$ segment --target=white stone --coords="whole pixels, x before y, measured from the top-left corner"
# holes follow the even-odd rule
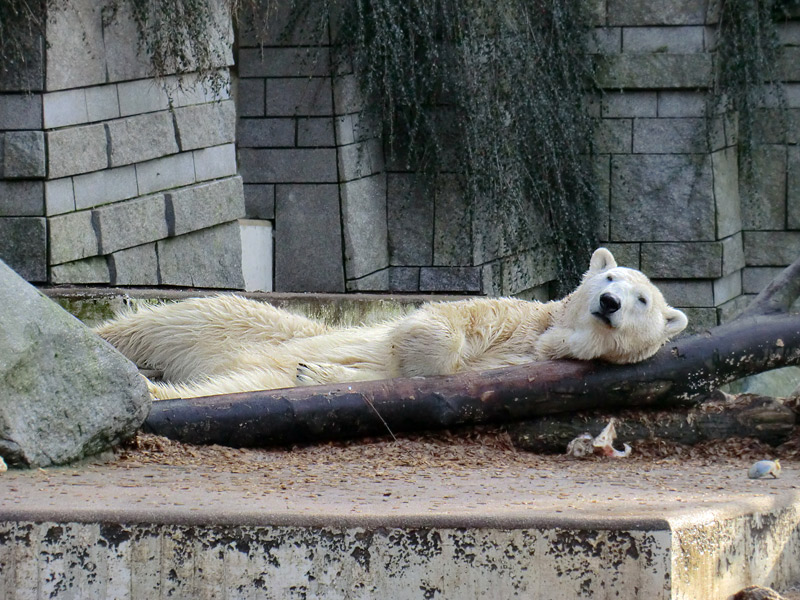
[[[89,121],[99,121],[118,118],[120,114],[117,85],[107,85],[91,87],[85,89],[87,113]]]
[[[236,159],[235,144],[227,144],[193,151],[196,179],[197,181],[201,181],[224,177],[236,174]]]
[[[152,79],[143,79],[117,84],[119,99],[120,116],[128,116],[161,110],[169,109],[169,100],[165,85]]]
[[[182,186],[194,183],[195,175],[193,155],[187,152],[149,161],[135,165],[138,185],[140,194],[148,194],[153,192]]]
[[[47,13],[46,89],[53,91],[105,83],[107,71],[105,49],[103,43],[102,18],[103,3],[92,0],[69,0],[71,2],[55,3]]]
[[[44,127],[47,129],[85,123],[89,121],[84,89],[76,89],[66,91],[47,93],[43,95]]]
[[[245,291],[272,291],[272,221],[243,219],[239,220],[242,249],[242,270]]]
[[[131,198],[138,195],[136,172],[134,165],[119,168],[104,170],[74,177],[75,207],[79,210]]]
[[[72,178],[68,177],[62,179],[50,180],[45,182],[45,207],[47,216],[60,214],[75,211],[75,202]]]

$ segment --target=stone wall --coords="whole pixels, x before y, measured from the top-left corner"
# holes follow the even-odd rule
[[[215,92],[197,84],[196,73],[175,74],[157,82],[150,76],[151,67],[139,51],[136,26],[123,4],[111,19],[106,12],[111,3],[79,0],[49,10],[44,41],[39,35],[30,40],[36,50],[23,73],[11,72],[0,81],[0,145],[2,160],[0,187],[0,257],[29,280],[37,282],[126,285],[166,285],[244,288],[239,220],[245,213],[241,177],[237,175],[235,144],[236,109],[227,85]],[[233,63],[231,15],[218,13],[220,79],[229,81],[228,68]]]

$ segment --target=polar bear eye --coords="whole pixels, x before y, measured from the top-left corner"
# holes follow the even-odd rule
[[[607,279],[609,282],[613,282],[614,280],[612,276],[611,275],[607,275]]]
[[[645,297],[641,296],[638,299],[640,303],[644,304],[642,305],[647,305],[647,300]]]

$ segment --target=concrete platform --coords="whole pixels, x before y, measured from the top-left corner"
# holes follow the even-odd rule
[[[753,582],[783,590],[800,580],[800,463],[788,463],[780,480],[748,480],[748,460],[569,460],[531,455],[495,446],[404,440],[299,449],[289,452],[185,447],[161,456],[134,453],[110,463],[34,471],[8,471],[0,479],[0,598],[395,598],[523,598],[549,600],[585,598],[722,599]]]

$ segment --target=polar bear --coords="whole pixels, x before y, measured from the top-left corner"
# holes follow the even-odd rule
[[[601,247],[592,254],[589,267],[577,289],[563,299],[544,303],[508,298],[480,298],[426,304],[409,315],[368,326],[335,328],[266,304],[233,295],[222,295],[142,308],[120,316],[98,327],[97,332],[140,366],[163,370],[165,382],[151,383],[150,390],[157,399],[200,396],[296,386],[412,376],[428,376],[512,366],[540,360],[568,358],[588,360],[599,359],[618,364],[639,362],[651,356],[670,338],[681,332],[687,325],[686,314],[668,305],[659,290],[639,271],[618,266],[611,252]]]

